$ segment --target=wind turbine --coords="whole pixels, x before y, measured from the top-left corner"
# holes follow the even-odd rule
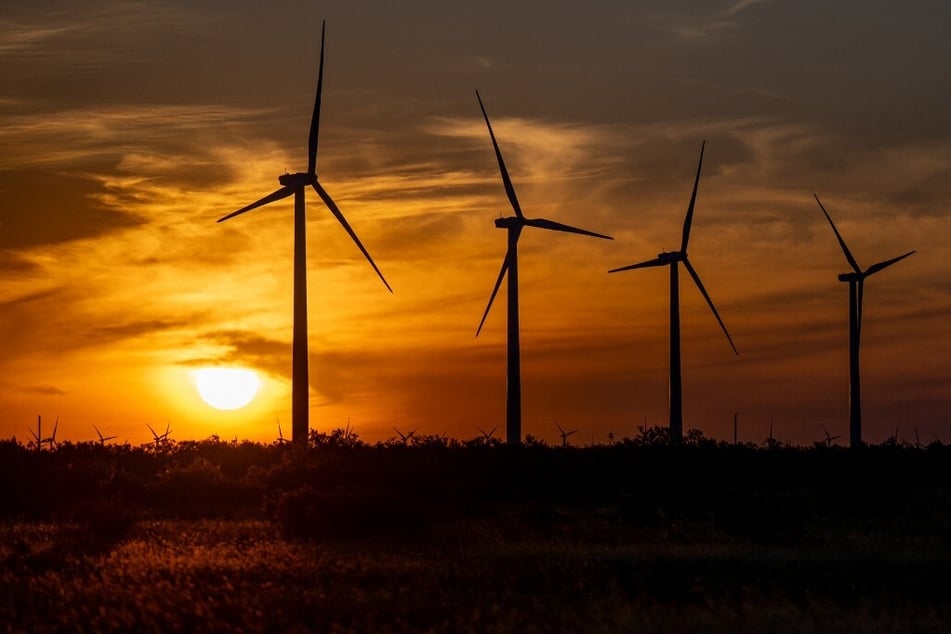
[[[568,447],[568,437],[578,432],[575,430],[568,431],[564,430],[556,420],[555,424],[559,431],[561,437],[562,443],[562,447]]]
[[[307,443],[309,428],[309,388],[308,365],[306,251],[305,212],[305,193],[308,186],[312,187],[367,259],[388,290],[392,290],[368,252],[331,197],[319,182],[316,169],[319,123],[324,62],[324,43],[325,25],[324,21],[321,36],[321,50],[317,82],[317,88],[307,147],[308,165],[307,172],[281,175],[278,179],[282,187],[268,195],[217,220],[221,222],[257,208],[294,195],[294,282],[292,386],[292,438],[294,442]]]
[[[849,417],[850,421],[849,434],[851,448],[862,445],[862,426],[859,351],[861,334],[864,286],[865,279],[870,276],[915,253],[913,250],[897,257],[874,264],[862,271],[817,195],[813,195],[833,230],[845,257],[852,269],[852,272],[839,274],[838,279],[849,284],[849,350],[850,386]]]
[[[394,431],[399,435],[403,444],[405,445],[415,436],[416,430],[415,428],[408,432],[404,434],[402,431],[395,427],[393,427]]]
[[[41,415],[37,415],[37,429],[35,432],[31,429],[29,430],[34,439],[33,443],[32,443],[36,451],[41,451],[43,443],[42,430],[42,419]]]
[[[823,431],[826,437],[825,444],[826,448],[831,447],[834,441],[841,437],[838,435],[831,435],[828,429],[823,425],[821,425]]]
[[[482,440],[487,443],[492,441],[494,435],[497,429],[497,425],[490,430],[488,432],[478,425],[477,428],[482,436]]]
[[[51,451],[55,449],[57,445],[56,436],[58,428],[58,416],[55,421],[53,430],[50,436],[40,441],[42,443],[47,443]]]
[[[156,449],[161,445],[166,443],[169,441],[168,437],[170,433],[170,422],[169,422],[164,433],[159,435],[147,422],[146,424],[149,429],[153,435]]]
[[[508,274],[507,352],[506,439],[509,444],[521,444],[521,395],[518,294],[518,268],[517,245],[523,226],[578,234],[612,240],[609,236],[581,229],[543,218],[527,218],[523,214],[488,117],[480,96],[476,90],[477,98],[489,132],[497,159],[504,187],[515,214],[511,217],[501,217],[495,220],[496,227],[508,231],[508,248],[498,277],[476,333],[480,333],[504,277]]]
[[[682,387],[680,325],[679,266],[682,263],[700,291],[720,325],[734,353],[739,354],[725,325],[704,286],[698,274],[688,259],[687,249],[701,172],[705,140],[701,146],[700,156],[694,185],[682,231],[682,239],[680,251],[662,252],[654,259],[610,270],[609,273],[651,267],[670,266],[670,333],[669,426],[671,442],[680,443],[683,437]]]
[[[114,439],[118,436],[114,435],[110,436],[104,436],[95,424],[93,424],[94,429],[99,437],[99,441],[101,446],[105,445],[108,440]]]

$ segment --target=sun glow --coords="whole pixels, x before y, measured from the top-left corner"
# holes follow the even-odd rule
[[[239,368],[205,368],[194,371],[193,376],[197,390],[203,401],[212,407],[221,410],[236,410],[248,405],[254,398],[259,388],[260,383],[257,373],[252,370]]]

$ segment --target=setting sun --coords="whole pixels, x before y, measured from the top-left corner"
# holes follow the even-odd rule
[[[233,368],[204,368],[194,372],[194,379],[199,394],[204,402],[213,407],[220,410],[232,410],[239,409],[247,405],[254,399],[259,387],[259,379],[257,373],[249,369]]]

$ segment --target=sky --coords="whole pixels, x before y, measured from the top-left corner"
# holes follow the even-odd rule
[[[524,212],[613,236],[613,242],[527,228],[519,241],[523,432],[555,443],[560,424],[579,445],[637,434],[637,426],[667,424],[669,280],[665,269],[606,272],[677,248],[702,142],[707,146],[688,253],[740,351],[736,357],[697,289],[681,274],[684,427],[732,441],[735,412],[741,441],[779,440],[808,445],[829,433],[848,438],[848,290],[836,277],[849,267],[812,194],[817,192],[862,267],[916,249],[916,254],[866,282],[862,351],[865,439],[951,440],[951,214],[951,6],[944,2],[769,0],[528,2],[185,2],[81,0],[4,4],[0,19],[0,436],[27,440],[38,416],[59,422],[59,440],[95,440],[94,428],[136,444],[151,439],[146,423],[180,440],[217,436],[269,442],[290,428],[293,219],[291,198],[217,225],[216,219],[276,189],[279,174],[304,170],[323,19],[328,25],[318,173],[395,291],[391,295],[313,191],[307,200],[311,428],[325,431],[350,424],[365,441],[384,440],[410,430],[465,439],[505,423],[505,286],[478,338],[474,335],[505,254],[505,235],[492,221],[511,212],[474,90],[480,90]],[[247,408],[223,413],[204,404],[194,388],[193,370],[216,366],[254,368],[262,378],[259,394]]]

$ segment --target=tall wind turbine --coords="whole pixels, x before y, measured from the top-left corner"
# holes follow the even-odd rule
[[[480,95],[475,91],[489,132],[497,159],[504,187],[515,214],[511,217],[501,217],[495,220],[496,227],[508,231],[508,247],[500,272],[477,330],[476,337],[480,333],[504,277],[508,274],[507,354],[506,440],[510,444],[519,444],[521,440],[521,397],[520,364],[517,242],[524,226],[585,235],[605,239],[614,239],[609,236],[577,228],[543,218],[527,218],[523,214]]]
[[[851,253],[826,210],[816,194],[813,195],[833,230],[845,257],[852,269],[850,273],[839,274],[838,279],[849,284],[849,350],[850,384],[849,416],[850,422],[849,435],[851,448],[862,445],[862,435],[859,352],[862,321],[862,309],[865,279],[875,273],[915,253],[913,250],[897,257],[874,264],[863,271]]]
[[[324,21],[321,36],[321,48],[316,95],[307,145],[308,167],[306,172],[280,175],[278,179],[282,187],[270,194],[218,220],[220,222],[284,198],[294,195],[294,307],[292,389],[292,439],[296,442],[306,443],[309,429],[309,399],[307,309],[305,210],[305,192],[308,186],[312,187],[352,239],[381,279],[388,290],[392,291],[379,269],[331,197],[318,180],[316,169],[319,123],[324,62],[324,43],[325,25]]]
[[[700,278],[687,256],[687,249],[701,172],[705,140],[701,147],[696,177],[683,228],[681,246],[679,251],[661,253],[654,259],[614,269],[608,273],[651,267],[670,266],[670,334],[669,429],[671,441],[677,443],[681,442],[683,437],[682,388],[680,329],[679,265],[681,262],[694,281],[719,323],[735,354],[738,352],[728,331]]]

